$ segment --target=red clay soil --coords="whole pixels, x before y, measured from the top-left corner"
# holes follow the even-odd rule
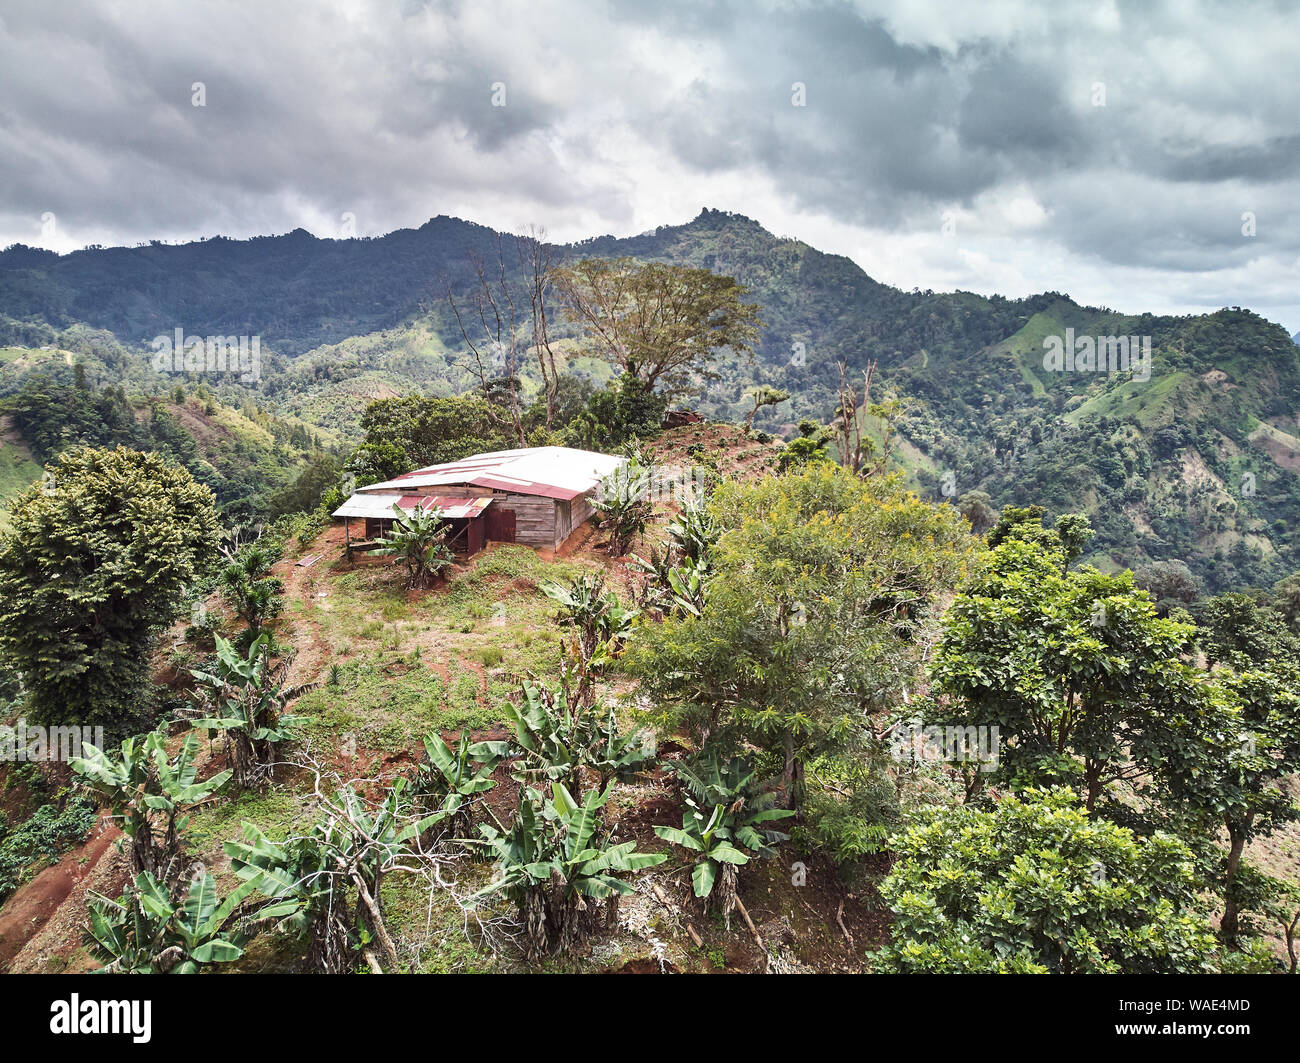
[[[36,936],[78,885],[92,872],[121,833],[115,826],[98,831],[82,845],[63,854],[58,862],[42,870],[30,881],[19,888],[0,909],[0,970],[8,971],[13,960],[29,941]]]

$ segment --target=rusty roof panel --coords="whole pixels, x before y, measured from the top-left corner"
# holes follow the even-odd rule
[[[445,519],[472,519],[480,515],[493,500],[489,497],[476,497],[470,498],[435,495],[362,494],[358,493],[350,498],[333,513],[334,517],[361,517],[373,519],[393,519],[393,505],[399,505],[406,513],[414,510],[417,506],[438,508]]]

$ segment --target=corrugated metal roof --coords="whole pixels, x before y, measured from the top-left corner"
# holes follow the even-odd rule
[[[426,508],[437,507],[445,519],[468,519],[479,516],[492,502],[491,497],[459,498],[439,495],[401,494],[392,493],[372,494],[356,493],[331,514],[338,517],[382,519],[393,519],[393,505],[398,505],[407,513],[419,506]]]
[[[487,489],[567,500],[587,493],[626,462],[625,458],[565,447],[539,447],[488,453],[413,471],[386,482],[361,488],[364,493],[382,493],[440,486],[471,485]]]

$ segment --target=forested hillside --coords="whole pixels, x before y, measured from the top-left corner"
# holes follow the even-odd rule
[[[147,972],[593,970],[1131,973],[1297,971],[1296,773],[1300,768],[1300,573],[1294,565],[1297,349],[1280,329],[1239,308],[1193,318],[1126,317],[1051,294],[1023,301],[902,293],[743,219],[708,211],[689,226],[565,249],[485,239],[439,302],[334,320],[288,290],[324,267],[300,235],[272,247],[273,272],[256,275],[245,244],[147,251],[212,256],[213,303],[198,272],[112,299],[97,320],[13,321],[0,375],[8,509],[0,532],[0,741],[15,753],[0,769],[0,968]],[[462,552],[439,499],[362,530],[330,520],[341,497],[414,468],[520,446],[540,463],[591,460],[562,446],[625,456],[588,494],[592,518],[538,549],[493,536]],[[96,315],[91,255],[15,272],[32,293],[67,268],[60,313]],[[134,329],[183,312],[182,338],[154,345],[104,327],[129,306]],[[255,347],[234,291],[249,310],[278,289],[286,303]],[[1116,372],[1095,372],[1097,352],[1074,337],[1131,336]],[[684,399],[714,414],[710,421],[669,409]],[[120,836],[94,835],[102,814]]]
[[[745,217],[706,209],[694,221],[625,239],[602,237],[550,250],[559,261],[625,256],[701,267],[735,277],[750,290],[764,324],[751,361],[726,355],[690,405],[715,418],[742,422],[753,408],[748,389],[760,384],[788,392],[788,400],[758,410],[754,426],[789,438],[804,417],[827,423],[836,411],[842,361],[855,381],[870,363],[878,362],[874,399],[894,390],[906,401],[894,460],[929,497],[954,499],[982,491],[994,506],[1043,502],[1053,514],[1081,508],[1099,529],[1089,559],[1109,568],[1183,559],[1210,590],[1272,583],[1300,564],[1300,349],[1280,328],[1243,309],[1184,319],[1082,307],[1058,292],[1016,300],[963,293],[905,292],[874,281],[851,261],[772,234]],[[265,365],[256,385],[209,373],[206,386],[237,408],[251,398],[274,416],[321,429],[343,443],[355,442],[369,401],[409,394],[459,395],[477,384],[465,339],[447,294],[468,311],[477,287],[475,263],[502,274],[521,330],[528,311],[525,254],[518,238],[445,216],[375,239],[321,240],[301,230],[278,237],[80,251],[62,256],[17,245],[0,254],[0,341],[24,348],[69,345],[64,333],[104,329],[118,344],[110,375],[159,391],[174,382],[149,370],[147,342],[178,327],[195,334],[260,335]],[[1150,379],[1100,372],[1045,371],[1043,340],[1071,329],[1079,335],[1151,337]],[[551,325],[561,371],[578,386],[600,388],[612,379],[608,365],[580,346],[576,325],[556,312]],[[537,368],[524,361],[519,372],[525,393],[537,396]],[[12,366],[0,367],[0,393],[14,390]]]

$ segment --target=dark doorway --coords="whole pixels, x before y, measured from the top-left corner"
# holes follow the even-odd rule
[[[512,543],[516,541],[516,516],[514,510],[502,509],[493,504],[485,513],[487,525],[487,538],[491,541]]]

